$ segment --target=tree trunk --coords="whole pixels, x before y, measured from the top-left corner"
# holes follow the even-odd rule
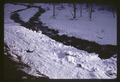
[[[92,4],[89,4],[89,19],[91,22],[92,18]]]
[[[53,3],[53,17],[55,17],[55,3]]]
[[[76,17],[76,5],[77,4],[73,3],[73,19],[77,18]]]
[[[80,17],[82,17],[82,4],[79,4],[80,8]]]
[[[115,11],[112,7],[112,12],[114,19],[115,17]]]

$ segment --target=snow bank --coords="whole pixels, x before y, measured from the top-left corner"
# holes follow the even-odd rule
[[[98,56],[97,54],[91,53],[91,54],[81,50],[79,50],[75,48],[70,46],[66,46],[61,43],[56,42],[56,41],[51,39],[45,35],[44,36],[41,32],[37,33],[34,31],[29,30],[21,26],[13,25],[9,24],[5,24],[4,34],[5,36],[4,40],[10,49],[10,51],[9,53],[14,57],[15,54],[17,60],[21,61],[25,64],[26,64],[31,67],[29,68],[25,68],[22,70],[26,72],[29,74],[36,76],[41,76],[41,74],[43,74],[47,76],[51,79],[112,79],[116,78],[116,73],[117,69],[116,60],[115,58],[105,59],[107,60],[101,60]],[[29,49],[29,53],[28,51]],[[21,59],[18,59],[19,58]]]

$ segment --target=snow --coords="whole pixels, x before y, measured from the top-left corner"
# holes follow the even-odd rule
[[[5,23],[15,24],[13,20],[10,19],[10,16],[12,12],[20,9],[25,9],[27,7],[25,6],[19,5],[15,5],[8,3],[4,5],[4,19],[5,17],[4,22]]]
[[[22,20],[26,22],[30,21],[28,20],[39,10],[36,8],[30,8],[24,11],[19,12],[19,14]],[[28,13],[27,15],[25,14]]]
[[[4,41],[8,46],[10,49],[9,53],[10,53],[13,58],[13,60],[20,62],[20,61],[25,64],[29,66],[30,67],[25,67],[22,69],[21,70],[31,75],[38,76],[43,76],[40,74],[43,74],[47,76],[51,79],[115,79],[117,76],[117,59],[112,57],[108,59],[101,59],[97,56],[99,55],[94,53],[89,53],[85,51],[81,50],[79,50],[71,46],[67,46],[54,40],[43,34],[42,33],[41,31],[38,32],[30,30],[20,25],[9,21],[4,23]],[[5,9],[8,9],[8,11],[12,12],[12,10],[7,8],[6,7],[12,6],[6,3]],[[7,20],[9,18],[8,16]],[[6,15],[5,18],[6,20]],[[29,50],[30,52],[27,51]]]
[[[30,74],[37,76],[40,76],[37,74],[37,70],[38,71],[48,76],[52,79],[72,79],[76,78],[81,79],[89,79],[93,78],[93,75],[90,74],[94,74],[94,78],[101,79],[107,79],[116,78],[116,76],[115,75],[109,76],[108,77],[105,73],[110,70],[112,72],[116,72],[116,60],[113,58],[114,61],[111,60],[111,57],[110,59],[102,60],[97,56],[98,55],[93,53],[91,54],[81,50],[79,50],[70,46],[66,46],[53,40],[46,36],[40,33],[37,33],[27,29],[21,26],[17,26],[13,25],[13,26],[9,24],[5,24],[5,43],[11,48],[10,53],[21,57],[21,61],[30,66],[32,68],[28,70],[25,70],[26,68],[23,70]],[[30,49],[31,45],[34,50],[32,53],[29,53],[25,51],[29,49]],[[70,54],[71,55],[65,56],[63,58],[59,58],[58,55],[62,55],[66,53]],[[82,67],[79,68],[75,66],[77,65],[77,64],[81,64]],[[90,72],[94,69],[99,69],[94,71],[97,71],[95,72]],[[80,74],[83,74],[83,76],[78,75]],[[102,71],[102,75],[101,73]],[[107,68],[109,69],[106,69]]]
[[[68,6],[67,4],[63,4],[65,8],[65,9],[60,10],[57,8],[61,5],[56,6],[56,16],[54,19],[52,16],[52,5],[48,5],[46,6],[50,8],[50,10],[49,10],[43,14],[42,15],[40,18],[40,19],[45,25],[50,27],[51,28],[59,30],[60,34],[59,32],[60,35],[65,34],[67,34],[69,36],[73,36],[84,39],[91,41],[94,41],[100,44],[108,44],[117,45],[117,17],[115,14],[115,19],[113,16],[111,12],[104,10],[105,11],[100,11],[98,10],[99,6],[92,6],[94,7],[94,11],[92,17],[92,21],[90,21],[88,16],[88,11],[85,5],[86,4],[82,4],[83,8],[83,13],[82,15],[84,16],[80,17],[80,14],[79,7],[77,4],[77,18],[74,20],[72,20],[72,14],[71,14],[73,10],[73,8]],[[45,5],[47,4],[42,4],[43,8],[45,8]]]

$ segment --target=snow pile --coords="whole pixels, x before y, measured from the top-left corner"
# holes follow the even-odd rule
[[[82,17],[80,17],[80,9],[78,4],[77,7],[77,18],[73,20],[72,19],[73,8],[72,6],[68,6],[68,4],[64,4],[62,5],[66,8],[60,9],[62,10],[59,9],[60,5],[56,5],[56,14],[55,18],[53,17],[52,16],[53,12],[52,5],[44,4],[42,4],[42,6],[44,9],[49,8],[49,10],[43,14],[42,15],[40,18],[43,23],[51,28],[59,30],[60,34],[59,32],[60,35],[65,34],[67,34],[69,36],[73,36],[84,39],[91,41],[94,41],[100,44],[109,44],[116,45],[117,39],[117,19],[116,14],[114,18],[113,15],[111,12],[104,10],[101,11],[97,9],[100,7],[96,5],[93,5],[94,12],[92,14],[92,21],[89,20],[89,15],[88,10],[85,5],[87,4],[82,4]]]
[[[115,58],[105,59],[107,60],[101,60],[98,56],[97,54],[91,53],[91,54],[81,50],[79,50],[73,47],[64,45],[63,44],[51,39],[45,35],[44,36],[40,30],[39,34],[34,31],[29,30],[21,26],[9,24],[5,24],[4,34],[5,36],[4,40],[10,49],[9,53],[13,56],[15,60],[20,61],[21,61],[25,64],[26,64],[31,67],[29,68],[26,67],[23,69],[22,70],[29,74],[36,76],[41,76],[41,74],[43,74],[51,79],[112,79],[116,78],[116,73],[117,69],[116,60]]]

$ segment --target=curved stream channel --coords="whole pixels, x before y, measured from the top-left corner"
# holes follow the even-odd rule
[[[27,28],[38,32],[40,29],[42,32],[42,33],[53,39],[66,45],[70,45],[73,46],[78,49],[87,51],[87,52],[91,53],[95,53],[99,54],[99,57],[103,59],[109,58],[115,54],[117,54],[117,46],[111,45],[101,45],[97,43],[90,41],[84,40],[79,38],[73,37],[69,37],[66,35],[61,35],[57,34],[60,32],[57,30],[51,29],[47,26],[43,26],[43,24],[40,20],[39,17],[46,11],[40,7],[36,6],[32,6],[28,5],[27,7],[29,8],[18,10],[16,11],[11,14],[11,18],[14,22],[18,23],[22,26],[26,27]],[[20,17],[18,13],[19,12],[33,7],[35,7],[39,9],[39,11],[34,14],[29,20],[28,22],[24,22]],[[4,60],[6,60],[10,62],[11,62],[10,60],[6,59]],[[35,76],[34,78],[36,79]],[[22,75],[24,75],[23,73]],[[31,77],[30,75],[29,77]],[[12,67],[12,64],[11,65]]]
[[[18,13],[19,12],[21,11],[19,10],[18,10],[12,13],[14,14],[11,15],[11,19],[15,21],[15,22],[20,24],[25,27],[32,30],[37,31],[41,30],[43,34],[44,34],[53,39],[66,45],[70,45],[73,46],[78,49],[83,50],[84,50],[90,53],[94,53],[94,52],[100,55],[98,56],[103,59],[109,58],[110,57],[115,54],[117,54],[117,46],[111,45],[101,45],[97,43],[90,41],[85,40],[78,38],[71,36],[73,37],[69,37],[66,35],[59,35],[58,32],[60,31],[52,29],[51,29],[47,26],[43,26],[43,24],[40,20],[39,18],[41,15],[42,14],[46,11],[40,7],[36,6],[32,6],[37,8],[40,10],[34,14],[29,20],[28,22],[24,22],[20,17]]]

